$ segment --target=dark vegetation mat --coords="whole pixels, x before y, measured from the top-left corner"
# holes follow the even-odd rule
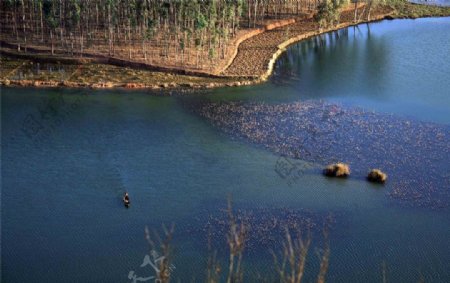
[[[265,148],[279,155],[294,158],[325,165],[334,162],[345,162],[350,164],[352,172],[351,178],[364,178],[370,169],[379,168],[388,174],[389,178],[385,187],[387,196],[407,206],[437,208],[449,207],[450,175],[448,171],[450,156],[450,126],[412,120],[392,115],[376,113],[357,108],[348,108],[319,101],[312,101],[278,104],[197,101],[186,105],[189,109],[207,120],[226,134]]]

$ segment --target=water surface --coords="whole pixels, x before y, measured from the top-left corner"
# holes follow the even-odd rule
[[[442,197],[443,206],[423,205],[388,197],[393,190],[392,183],[380,186],[367,183],[361,174],[346,180],[330,180],[320,175],[321,161],[288,157],[223,130],[191,109],[192,105],[238,103],[250,105],[275,105],[308,102],[314,105],[333,105],[350,113],[367,112],[377,116],[410,123],[410,128],[426,124],[432,129],[447,129],[450,125],[450,66],[448,58],[450,47],[450,18],[436,19],[387,21],[351,28],[293,45],[278,61],[275,74],[268,83],[257,86],[216,90],[189,96],[159,97],[146,92],[2,88],[2,282],[132,282],[128,278],[130,270],[143,277],[155,274],[147,267],[140,267],[149,248],[144,238],[144,226],[159,229],[162,223],[175,223],[174,279],[197,282],[204,278],[207,252],[207,234],[210,227],[216,234],[212,237],[224,270],[226,263],[226,241],[223,234],[226,229],[226,198],[232,195],[235,208],[253,224],[244,263],[248,283],[258,281],[258,274],[274,277],[272,258],[269,249],[278,249],[284,226],[295,222],[312,231],[313,244],[307,266],[306,281],[315,280],[318,270],[317,249],[323,247],[322,228],[326,221],[330,224],[330,267],[327,278],[331,282],[380,282],[382,278],[381,263],[386,262],[388,280],[409,282],[424,278],[426,282],[448,282],[450,278],[449,202],[448,188],[441,185],[433,187]],[[287,160],[301,170],[298,179],[280,174],[279,165]],[[120,200],[123,190],[130,193],[133,205],[126,210]],[[443,154],[448,154],[450,144],[444,140]],[[439,175],[441,182],[448,182],[449,175]],[[353,143],[347,143],[346,150],[351,149]],[[350,137],[341,131],[343,140]],[[417,131],[418,137],[428,131]],[[314,111],[326,109],[317,106]],[[355,157],[350,163],[359,163]]]
[[[415,3],[427,5],[431,5],[446,6],[450,6],[450,0],[412,0],[409,2]]]

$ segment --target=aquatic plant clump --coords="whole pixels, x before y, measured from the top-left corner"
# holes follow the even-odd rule
[[[376,183],[385,183],[387,179],[387,174],[378,169],[372,169],[369,173],[367,177],[368,181]]]
[[[332,177],[339,177],[343,178],[344,177],[348,177],[350,174],[350,166],[344,163],[335,163],[337,164],[332,164],[327,166],[324,170],[323,173],[325,176]]]

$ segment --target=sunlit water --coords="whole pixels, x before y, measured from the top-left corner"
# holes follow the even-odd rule
[[[232,196],[235,209],[250,220],[252,228],[243,262],[247,281],[258,281],[258,274],[274,279],[273,261],[269,249],[279,250],[284,227],[296,222],[312,231],[313,243],[308,260],[306,278],[309,282],[316,278],[319,264],[316,253],[323,245],[322,226],[330,219],[330,266],[327,278],[329,282],[381,282],[383,261],[389,282],[417,282],[422,276],[428,282],[448,282],[450,278],[450,257],[448,175],[437,174],[443,179],[434,189],[441,197],[441,206],[423,205],[388,197],[393,188],[392,182],[383,186],[368,184],[360,174],[343,181],[323,178],[318,168],[323,165],[320,161],[304,163],[301,158],[285,160],[298,163],[301,173],[297,179],[280,175],[280,162],[286,161],[274,151],[225,131],[191,109],[192,105],[203,103],[277,104],[310,101],[314,104],[335,104],[350,112],[359,108],[393,120],[406,121],[419,129],[423,123],[444,132],[450,125],[450,64],[448,58],[450,47],[450,18],[435,19],[388,21],[347,29],[294,45],[278,60],[275,74],[268,83],[257,86],[219,90],[186,96],[160,97],[144,92],[2,88],[2,282],[132,282],[128,277],[131,270],[140,277],[155,275],[150,266],[140,267],[149,248],[144,237],[144,226],[160,230],[161,224],[175,224],[173,269],[172,276],[182,282],[205,279],[208,229],[212,231],[213,248],[218,250],[223,272],[226,268],[225,212],[227,196]],[[130,192],[132,204],[128,210],[122,206],[121,196],[124,191]],[[442,151],[444,160],[450,148],[448,138]]]

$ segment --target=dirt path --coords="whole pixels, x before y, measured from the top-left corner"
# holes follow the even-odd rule
[[[229,76],[261,76],[266,72],[269,62],[273,54],[277,52],[279,44],[289,39],[290,36],[307,32],[318,28],[318,24],[312,19],[306,19],[285,27],[271,30],[255,36],[241,43],[239,47],[237,56],[234,58],[233,63],[221,74]]]

